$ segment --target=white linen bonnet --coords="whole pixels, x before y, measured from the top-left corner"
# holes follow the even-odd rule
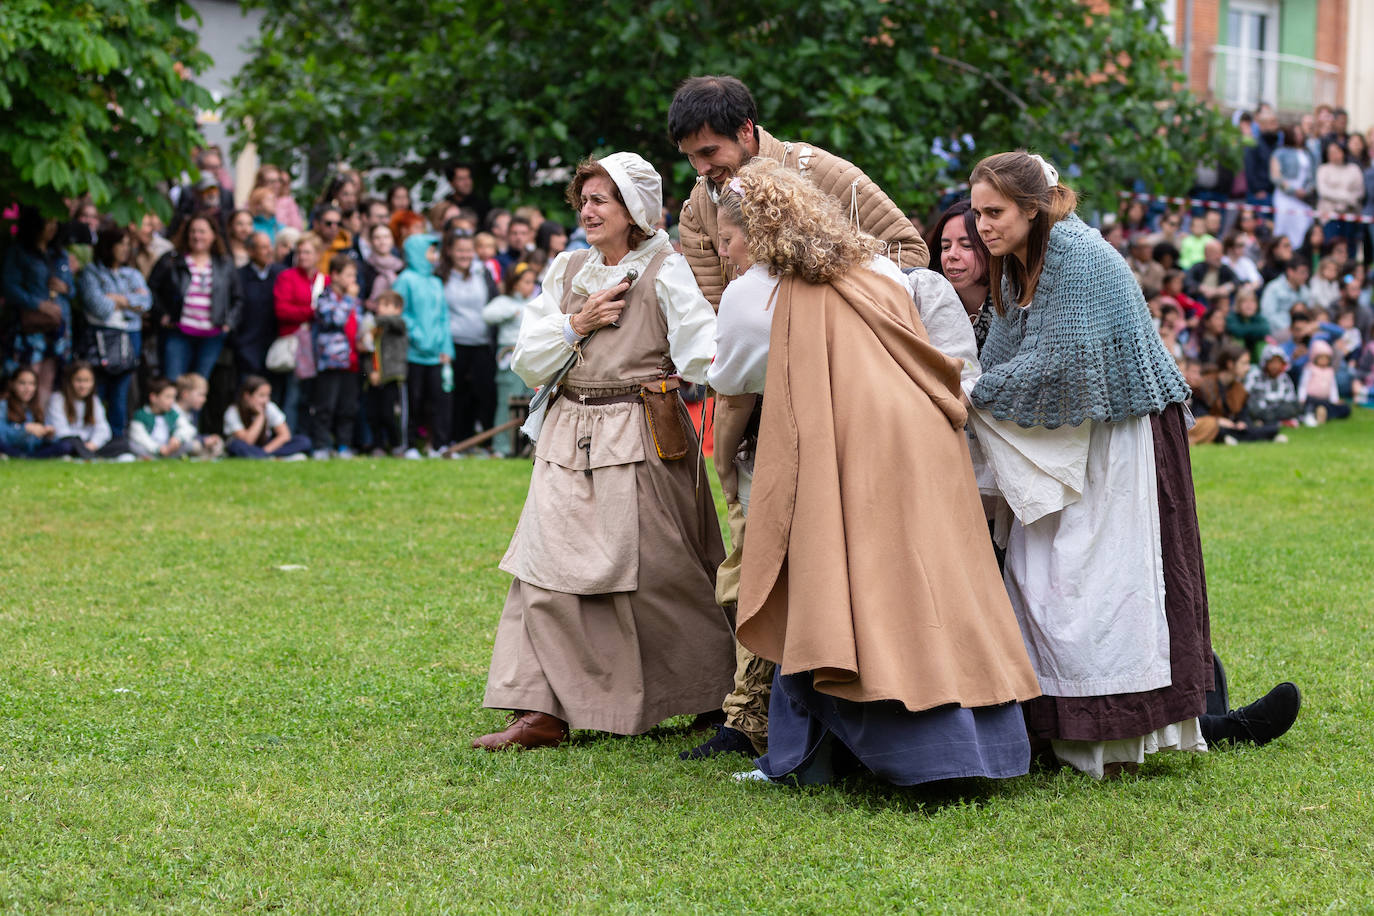
[[[636,153],[628,152],[616,152],[596,161],[604,168],[616,185],[633,221],[640,229],[652,235],[655,231],[654,226],[662,216],[662,178],[650,163]]]

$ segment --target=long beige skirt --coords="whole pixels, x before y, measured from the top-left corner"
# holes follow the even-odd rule
[[[533,585],[517,576],[512,583],[497,631],[484,702],[485,707],[540,711],[567,721],[572,728],[638,735],[669,717],[715,710],[731,687],[735,663],[734,641],[729,619],[714,598],[715,575],[724,553],[716,512],[703,467],[698,490],[695,451],[679,461],[661,462],[649,439],[642,459],[632,464],[639,532],[637,589],[603,594],[574,594]],[[590,487],[590,494],[614,493],[616,486],[596,487],[598,478],[620,473],[625,466],[597,467],[594,450],[590,477],[570,459],[537,460],[529,500],[551,491],[565,493]],[[548,516],[540,521],[548,538]]]

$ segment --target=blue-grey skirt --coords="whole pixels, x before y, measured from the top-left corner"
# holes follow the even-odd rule
[[[771,779],[785,781],[790,777],[805,784],[823,783],[861,766],[880,778],[900,786],[967,777],[1006,778],[1027,774],[1030,760],[1030,746],[1020,706],[1016,702],[972,709],[949,705],[914,713],[897,701],[853,702],[815,691],[810,671],[785,676],[779,671],[775,674],[769,708],[768,752],[755,763]]]

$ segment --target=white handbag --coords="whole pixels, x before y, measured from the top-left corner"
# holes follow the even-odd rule
[[[294,333],[276,338],[269,347],[266,354],[265,365],[268,371],[275,373],[281,373],[294,372],[298,354],[298,340]]]
[[[299,339],[295,332],[279,337],[270,345],[265,358],[265,365],[268,371],[276,373],[295,372],[298,366],[299,348]],[[318,298],[324,287],[324,275],[321,271],[316,276],[312,286],[311,307],[313,312]]]

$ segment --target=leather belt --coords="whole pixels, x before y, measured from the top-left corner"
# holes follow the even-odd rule
[[[584,405],[596,406],[623,403],[640,403],[641,399],[637,393],[598,396],[589,394],[583,395],[574,391],[565,391],[565,397],[572,402]]]

